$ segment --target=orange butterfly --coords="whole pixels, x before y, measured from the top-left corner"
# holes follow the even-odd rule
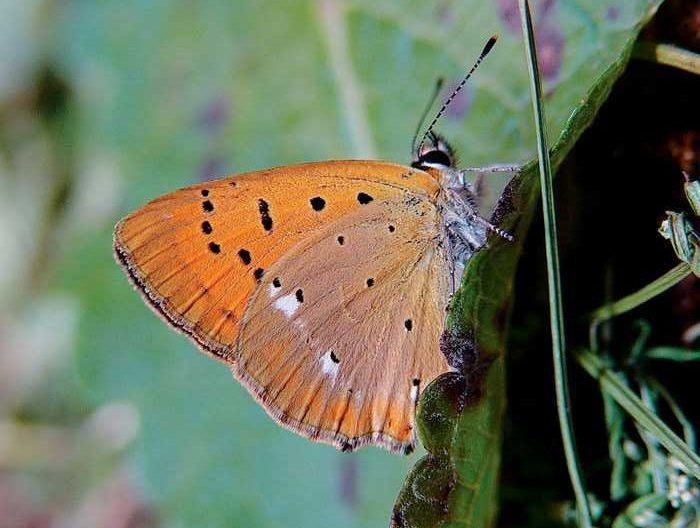
[[[329,443],[348,451],[372,443],[400,452],[410,452],[415,442],[415,408],[422,387],[450,368],[438,345],[450,296],[459,282],[465,261],[485,243],[488,230],[509,236],[478,215],[464,172],[456,169],[451,149],[431,128],[495,42],[495,36],[489,40],[476,63],[434,119],[415,151],[411,167],[380,161],[325,161],[256,171],[187,187],[156,199],[118,222],[114,232],[115,256],[151,308],[175,328],[190,337],[203,351],[224,363],[276,421],[310,439]]]

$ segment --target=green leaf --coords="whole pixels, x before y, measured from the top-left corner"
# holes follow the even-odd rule
[[[461,415],[455,419],[451,446],[430,456],[442,460],[442,466],[454,466],[453,488],[448,498],[439,498],[445,506],[440,522],[447,526],[485,527],[494,525],[497,514],[497,487],[503,412],[505,405],[503,361],[514,274],[524,239],[539,197],[538,175],[535,163],[528,163],[506,188],[499,207],[494,216],[502,227],[516,234],[516,243],[508,243],[502,240],[492,240],[489,249],[478,253],[468,264],[461,288],[454,299],[450,323],[451,331],[468,337],[482,357],[493,360],[483,387],[483,398],[465,406]],[[570,105],[571,116],[565,124],[548,119],[549,128],[558,138],[552,149],[553,164],[558,166],[585,129],[589,126],[629,59],[638,31],[658,6],[639,3],[629,25],[623,30],[602,15],[606,8],[600,5],[598,15],[582,20],[574,16],[559,23],[573,34],[578,34],[573,28],[580,23],[579,32],[593,22],[596,36],[603,42],[595,57],[586,55],[591,49],[584,46],[577,48],[579,68],[588,70],[585,76],[574,75],[561,81],[553,95],[545,101],[548,116],[557,115],[561,108]],[[416,466],[409,475],[395,505],[395,526],[430,527],[419,517],[400,517],[417,499],[410,489],[410,482],[419,479],[422,466]],[[558,91],[562,87],[574,83],[586,93],[577,99],[568,99],[575,89]],[[428,439],[426,445],[430,451],[431,431],[427,424],[418,424]],[[441,437],[445,435],[444,424],[435,431]],[[565,40],[570,34],[562,31]],[[542,20],[537,27],[542,31]],[[566,56],[562,68],[566,68]]]
[[[653,347],[644,352],[644,357],[655,359],[662,359],[680,362],[700,361],[700,350],[695,350],[678,347]]]
[[[77,104],[72,110],[82,170],[76,177],[54,286],[78,299],[81,313],[77,349],[85,389],[94,404],[116,399],[130,401],[139,411],[143,429],[132,452],[146,491],[168,526],[373,526],[386,524],[396,492],[414,459],[395,457],[371,448],[349,456],[302,439],[276,426],[220,365],[198,354],[191,344],[165,327],[130,289],[111,257],[111,227],[120,216],[158,195],[201,178],[307,160],[368,156],[408,163],[410,139],[419,113],[438,75],[457,80],[493,32],[502,34],[497,46],[440,126],[468,165],[523,162],[534,155],[528,88],[519,30],[514,26],[507,2],[445,2],[356,0],[341,4],[333,0],[285,3],[267,1],[193,2],[123,0],[119,2],[70,2],[56,12],[50,59],[75,92]],[[609,1],[591,8],[561,2],[542,15],[550,31],[545,41],[553,47],[546,82],[549,130],[563,133],[554,150],[559,161],[592,118],[627,60],[631,40],[649,9],[647,0]],[[454,457],[458,484],[450,495],[462,519],[493,519],[504,384],[503,359],[497,359],[488,371],[483,405],[467,405],[458,420]],[[463,292],[456,301],[455,323],[476,330],[475,338],[484,354],[494,356],[503,353],[510,290],[520,245],[495,242],[492,249],[471,261]],[[530,169],[509,188],[515,209],[503,219],[522,242],[538,191]]]
[[[640,526],[666,526],[665,518],[659,514],[668,505],[668,500],[665,495],[655,494],[650,494],[641,497],[633,502],[621,513],[615,518],[612,524],[612,528],[634,528]]]

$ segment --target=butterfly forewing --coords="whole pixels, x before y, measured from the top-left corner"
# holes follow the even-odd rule
[[[348,448],[375,442],[398,451],[412,442],[414,405],[418,389],[448,368],[437,344],[448,296],[446,255],[437,244],[439,217],[434,203],[440,186],[425,172],[383,162],[341,161],[299,165],[250,173],[192,186],[159,198],[119,222],[115,231],[115,251],[130,277],[156,312],[195,340],[202,349],[231,364],[235,374],[277,420],[307,436]]]

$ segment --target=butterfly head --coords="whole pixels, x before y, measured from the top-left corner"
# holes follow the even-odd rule
[[[421,144],[414,154],[414,159],[411,165],[414,168],[425,170],[429,168],[444,170],[454,168],[457,163],[456,157],[454,151],[444,138],[431,132],[427,141]]]

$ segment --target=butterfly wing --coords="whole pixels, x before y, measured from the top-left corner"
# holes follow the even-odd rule
[[[397,448],[410,444],[413,435],[402,430],[412,424],[413,408],[403,402],[405,379],[396,399],[392,397],[395,370],[411,367],[423,384],[447,367],[437,345],[447,293],[445,256],[436,244],[437,212],[433,204],[440,187],[427,173],[383,162],[341,161],[305,164],[249,173],[185,188],[155,200],[123,219],[115,228],[114,253],[150,306],[172,325],[192,338],[204,351],[230,364],[234,372],[275,418],[304,435],[349,447],[374,442]],[[338,367],[333,391],[325,393],[327,372],[310,370],[302,358],[310,359],[333,335],[346,330],[344,368]],[[395,315],[402,310],[414,310],[411,334],[389,333],[389,312]],[[316,274],[329,284],[337,283],[325,296],[314,299]],[[292,389],[308,383],[309,388],[319,386],[306,409],[310,396]],[[285,316],[297,303],[297,289],[309,299],[289,317]],[[338,399],[344,386],[352,390],[353,399]],[[335,423],[340,406],[348,407],[340,423]],[[333,371],[333,360],[313,359]],[[355,283],[364,272],[364,289],[357,290]],[[352,335],[362,336],[359,346],[351,347]],[[412,367],[428,356],[430,367]],[[375,286],[367,287],[368,273],[374,273]],[[389,417],[383,426],[377,416],[383,412]],[[398,343],[405,348],[403,355],[395,353]],[[317,409],[327,395],[328,408]],[[299,348],[308,339],[315,347]],[[422,302],[429,309],[421,316]],[[351,374],[349,366],[356,361],[357,366]],[[373,382],[361,379],[366,373]]]
[[[369,443],[380,444],[396,452],[413,447],[415,406],[420,388],[449,368],[438,344],[449,296],[448,267],[445,254],[435,242],[438,234],[438,215],[433,203],[406,191],[405,195],[374,204],[344,217],[310,239],[298,245],[272,266],[253,298],[243,319],[233,370],[253,391],[273,416],[286,425],[310,437],[350,450]]]

